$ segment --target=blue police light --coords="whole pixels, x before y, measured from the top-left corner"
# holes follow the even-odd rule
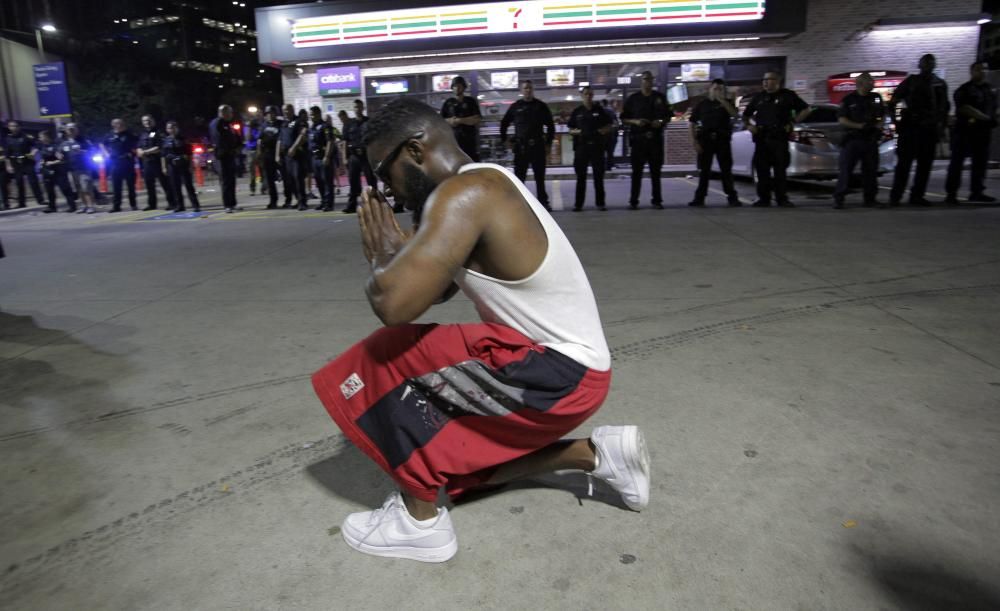
[[[103,164],[104,160],[104,156],[100,154],[96,154],[91,157],[92,161],[97,164]]]

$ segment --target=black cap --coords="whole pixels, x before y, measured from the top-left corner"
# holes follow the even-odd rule
[[[280,115],[281,114],[277,105],[270,105],[265,108],[264,114],[272,113],[276,115]]]
[[[451,83],[451,87],[453,88],[458,85],[464,86],[467,90],[468,86],[467,81],[461,76],[456,76]]]

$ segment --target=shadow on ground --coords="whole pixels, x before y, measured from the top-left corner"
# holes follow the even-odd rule
[[[939,564],[928,564],[901,558],[877,558],[873,575],[879,585],[895,598],[901,608],[913,611],[961,610],[966,611],[995,611],[1000,609],[1000,592],[993,586],[975,579],[954,574]]]
[[[395,486],[390,477],[351,443],[346,443],[336,454],[305,468],[308,475],[331,494],[363,507],[379,507]],[[487,487],[470,491],[454,502],[455,506],[468,505],[518,490],[545,489],[569,493],[581,500],[588,499],[627,509],[618,494],[602,482],[594,479],[593,496],[589,495],[587,477],[581,472],[562,472],[548,474],[493,487]]]

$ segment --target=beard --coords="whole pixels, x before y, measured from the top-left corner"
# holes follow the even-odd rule
[[[412,211],[414,225],[419,225],[424,206],[431,193],[437,188],[438,184],[414,167],[407,164],[404,169],[403,191],[408,195],[402,200],[406,208]]]

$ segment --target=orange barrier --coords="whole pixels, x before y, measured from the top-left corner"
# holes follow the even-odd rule
[[[98,172],[99,174],[99,191],[102,193],[108,193],[108,188],[107,173],[103,161],[99,166]]]
[[[136,190],[141,191],[146,189],[144,184],[142,172],[139,166],[135,166],[136,182]]]
[[[193,160],[195,180],[196,184],[201,187],[205,185],[205,179],[202,167],[197,161]]]

